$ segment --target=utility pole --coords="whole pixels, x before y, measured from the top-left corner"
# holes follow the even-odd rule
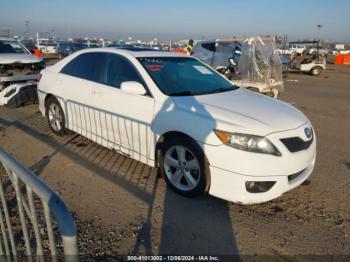
[[[317,25],[318,30],[317,35],[317,60],[319,55],[320,41],[320,34],[321,28],[324,26],[320,24]]]
[[[25,21],[26,31],[26,38],[28,38],[29,40],[30,36],[30,21],[28,20]]]
[[[37,32],[36,35],[36,46],[39,50],[40,49],[39,46],[40,43],[39,38],[39,32]]]

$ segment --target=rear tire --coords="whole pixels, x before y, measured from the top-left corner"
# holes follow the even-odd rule
[[[62,136],[68,133],[65,127],[66,123],[64,114],[60,104],[57,100],[57,99],[53,97],[49,97],[46,102],[45,104],[46,116],[47,121],[50,128],[56,135]]]
[[[185,137],[174,137],[166,140],[162,146],[159,162],[160,169],[160,173],[164,178],[169,187],[175,192],[186,197],[197,197],[203,195],[208,190],[210,182],[210,176],[209,165],[203,151],[196,142],[189,138]]]

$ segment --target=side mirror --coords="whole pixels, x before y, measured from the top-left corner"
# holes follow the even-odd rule
[[[144,86],[140,83],[135,81],[125,81],[127,82],[122,82],[121,85],[120,89],[124,92],[129,94],[140,95],[145,95],[146,93]]]

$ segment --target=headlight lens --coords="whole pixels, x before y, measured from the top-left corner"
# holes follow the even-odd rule
[[[281,154],[277,148],[266,138],[264,137],[246,134],[234,133],[230,133],[218,130],[214,130],[215,133],[221,141],[225,144],[233,147],[237,149],[245,151],[258,153],[269,154],[277,156],[281,156]]]
[[[41,61],[37,64],[37,68],[40,70],[44,69],[46,66],[46,65],[45,61]]]

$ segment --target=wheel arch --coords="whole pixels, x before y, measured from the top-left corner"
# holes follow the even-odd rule
[[[66,109],[67,109],[65,104],[63,100],[64,99],[62,99],[51,93],[49,93],[45,96],[44,100],[44,104],[45,108],[46,111],[47,104],[50,98],[54,99],[58,102],[62,109],[64,114],[66,115],[67,111]]]
[[[182,132],[178,131],[168,131],[160,136],[157,141],[155,148],[155,165],[158,166],[158,163],[160,151],[165,141],[172,138],[177,137],[181,137],[190,139],[193,141],[200,147],[200,146],[197,141],[190,136]]]
[[[189,139],[193,141],[203,152],[204,160],[209,168],[209,164],[210,165],[207,157],[202,147],[194,138],[187,134],[179,131],[169,131],[161,135],[157,141],[155,148],[155,167],[159,168],[159,158],[161,153],[161,149],[165,141],[175,137],[181,137]],[[211,181],[210,170],[208,170],[204,173],[207,177],[207,182],[208,180],[206,191],[208,192],[210,187]]]
[[[53,94],[49,93],[45,96],[44,103],[44,104],[46,108],[49,99],[51,98],[55,98],[56,100],[56,98]]]
[[[49,99],[51,98],[55,98],[55,96],[53,94],[49,93],[47,94],[45,94],[45,96],[42,101],[43,101],[43,103],[42,110],[41,110],[44,116],[46,117],[46,112],[48,104]]]
[[[50,124],[49,122],[49,125],[50,127],[53,132],[60,136],[62,136],[66,134],[69,134],[67,127],[67,122],[65,114],[65,111],[60,100],[54,95],[50,93],[48,93],[44,98],[44,106],[45,116],[49,121],[48,117],[50,116],[47,113],[49,109],[50,101],[50,100],[58,105],[61,111],[62,115],[62,128],[59,129],[61,130],[54,130]]]

